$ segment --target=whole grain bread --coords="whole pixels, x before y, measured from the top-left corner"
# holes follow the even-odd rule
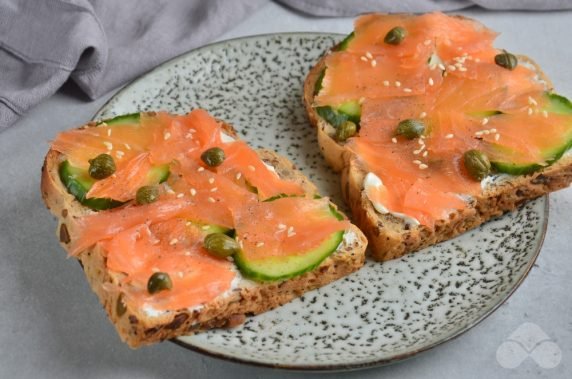
[[[246,316],[260,314],[290,301],[306,292],[325,285],[359,269],[364,263],[367,240],[361,231],[352,225],[343,241],[337,250],[312,271],[288,280],[273,282],[261,283],[244,280],[229,294],[214,300],[198,310],[191,311],[187,309],[166,312],[158,315],[150,315],[141,309],[133,308],[123,303],[121,293],[105,290],[106,284],[117,284],[122,274],[112,272],[106,268],[106,259],[99,247],[93,247],[81,252],[77,257],[94,292],[95,292],[122,340],[133,348],[217,327],[233,327],[242,323]],[[58,220],[57,235],[64,249],[68,250],[71,242],[76,236],[76,219],[93,212],[78,202],[66,189],[59,178],[58,167],[61,161],[65,159],[58,151],[50,150],[46,156],[42,170],[41,191],[45,204]],[[290,161],[269,150],[258,150],[257,153],[264,162],[274,167],[280,177],[300,183],[308,193],[317,193],[317,189]],[[231,126],[224,124],[225,133],[237,137]],[[94,122],[82,127],[95,127]]]
[[[367,236],[372,258],[379,261],[390,260],[452,238],[489,220],[506,212],[511,211],[523,203],[546,194],[569,186],[572,181],[572,155],[567,154],[551,166],[528,175],[510,176],[502,176],[493,181],[480,196],[475,198],[468,208],[451,214],[448,219],[438,220],[433,228],[421,225],[417,226],[408,225],[402,219],[389,214],[381,214],[376,211],[364,191],[363,182],[367,172],[353,153],[345,147],[345,143],[340,143],[334,139],[335,128],[319,116],[314,105],[314,87],[325,65],[326,52],[318,62],[311,69],[304,82],[303,102],[310,122],[316,129],[320,149],[327,163],[337,172],[341,172],[341,183],[343,196],[351,210],[354,221]],[[518,55],[519,64],[525,64],[537,73],[537,80],[542,83],[549,92],[554,87],[550,80],[536,63],[527,56]]]

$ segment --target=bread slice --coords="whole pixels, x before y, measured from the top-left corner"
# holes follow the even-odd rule
[[[528,175],[511,176],[507,175],[495,176],[481,196],[476,197],[469,207],[450,215],[448,219],[438,220],[433,228],[421,225],[412,227],[401,219],[390,214],[381,214],[376,211],[364,191],[363,182],[367,172],[360,164],[356,156],[334,138],[335,128],[319,116],[314,106],[314,87],[325,65],[326,52],[307,75],[304,85],[303,100],[310,123],[315,127],[320,148],[327,163],[337,172],[341,172],[342,193],[353,215],[353,220],[367,236],[372,258],[379,261],[390,260],[452,238],[489,220],[506,212],[513,210],[523,203],[546,194],[569,186],[572,181],[572,154],[566,154],[553,165]],[[553,86],[550,80],[533,60],[525,56],[518,55],[519,64],[525,64],[537,73],[537,80],[545,85],[546,90],[552,90]]]
[[[104,290],[105,284],[118,284],[119,274],[109,271],[106,266],[106,259],[98,247],[94,247],[83,251],[77,256],[92,289],[96,294],[123,341],[133,348],[216,327],[231,327],[241,324],[247,316],[262,313],[288,302],[306,292],[325,285],[357,270],[363,265],[367,240],[357,227],[351,225],[337,251],[331,255],[314,270],[288,280],[260,283],[244,279],[230,292],[208,303],[198,310],[185,309],[154,314],[127,306],[126,310],[122,309],[121,294]],[[47,207],[56,217],[58,221],[57,234],[62,246],[69,251],[70,242],[76,237],[76,219],[93,212],[78,202],[66,189],[59,178],[58,167],[64,158],[58,151],[50,150],[46,156],[42,170],[41,189],[42,196]],[[308,193],[317,193],[316,187],[288,160],[269,150],[257,150],[258,154],[265,163],[272,166],[281,177],[300,183]],[[237,137],[231,126],[225,124],[224,128],[227,134]],[[83,127],[95,127],[94,122]]]

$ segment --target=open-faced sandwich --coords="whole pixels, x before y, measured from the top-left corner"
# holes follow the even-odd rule
[[[553,92],[551,82],[532,60],[492,47],[497,34],[476,21],[461,17],[434,13],[416,16],[407,15],[367,14],[355,20],[355,31],[321,58],[309,74],[304,85],[304,101],[311,123],[316,126],[321,150],[332,168],[342,171],[342,190],[358,225],[367,235],[374,259],[388,260],[453,237],[517,206],[525,201],[568,186],[572,179],[572,104],[565,98]]]
[[[172,115],[165,113],[145,113],[122,116],[60,133],[53,142],[45,160],[42,175],[42,193],[45,203],[59,221],[58,234],[63,247],[81,263],[92,288],[99,298],[122,339],[134,347],[210,328],[237,325],[249,314],[257,314],[287,302],[307,291],[324,285],[356,270],[363,264],[366,241],[362,233],[345,218],[327,198],[320,197],[315,187],[287,160],[268,150],[254,150],[238,138],[230,126],[216,120],[202,110],[195,110],[186,115]]]

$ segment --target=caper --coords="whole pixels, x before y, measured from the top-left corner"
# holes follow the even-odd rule
[[[518,64],[518,60],[516,56],[510,53],[503,49],[503,53],[497,54],[494,59],[496,64],[500,66],[509,70],[513,70],[517,65]]]
[[[491,164],[486,154],[479,150],[473,149],[464,153],[463,157],[463,161],[466,168],[471,177],[472,177],[476,180],[480,181],[484,178],[490,173],[491,169]]]
[[[342,142],[355,135],[357,131],[357,127],[355,123],[351,121],[346,121],[336,129],[335,137],[337,141]]]
[[[137,190],[135,199],[137,204],[140,205],[145,204],[149,204],[154,202],[158,199],[159,195],[159,189],[155,186],[142,186]]]
[[[228,236],[223,233],[213,233],[208,235],[204,239],[203,244],[206,250],[213,255],[221,258],[230,256],[237,252],[239,248],[238,244],[235,239]]]
[[[167,273],[161,272],[154,272],[149,279],[147,285],[147,290],[149,294],[153,294],[165,290],[170,290],[172,287],[172,282],[170,277]]]
[[[388,44],[395,45],[399,45],[403,40],[406,36],[406,30],[402,27],[398,26],[393,28],[385,35],[384,42]]]
[[[220,165],[221,164],[222,164],[225,159],[225,155],[224,151],[220,148],[219,147],[216,147],[208,149],[201,154],[201,160],[206,164],[211,167],[215,167]]]
[[[415,119],[407,119],[401,121],[398,125],[396,131],[396,135],[402,135],[408,139],[413,139],[422,136],[425,130],[425,126],[423,122],[419,120]]]
[[[99,155],[93,159],[89,160],[89,169],[88,171],[90,176],[95,179],[104,179],[110,176],[115,173],[116,169],[115,163],[112,156],[104,153]]]

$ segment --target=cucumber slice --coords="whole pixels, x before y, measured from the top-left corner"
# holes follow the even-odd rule
[[[62,182],[67,189],[69,193],[73,195],[81,204],[97,211],[116,207],[124,204],[121,202],[106,198],[92,198],[86,199],[86,194],[95,182],[95,180],[88,175],[87,171],[74,167],[66,160],[59,165],[59,175]]]
[[[167,164],[162,164],[164,165],[155,166],[150,169],[147,175],[147,182],[150,184],[159,184],[164,182],[168,179],[170,174],[169,165]]]
[[[334,108],[330,106],[325,106],[317,107],[316,111],[320,117],[336,128],[340,126],[345,122],[349,120],[355,123],[359,128],[359,124],[361,116],[361,106],[358,101],[353,100],[344,103],[338,107]]]
[[[62,182],[67,189],[69,193],[73,195],[79,202],[93,210],[103,210],[113,208],[125,203],[111,199],[105,198],[92,198],[86,199],[87,192],[91,189],[96,180],[90,177],[87,171],[73,166],[66,160],[59,165],[59,175]],[[147,176],[147,184],[150,185],[164,182],[168,178],[170,173],[168,164],[152,167]]]
[[[355,36],[355,32],[352,32],[344,38],[339,44],[335,50],[336,51],[343,51],[347,49],[350,43],[354,38]]]
[[[303,254],[296,254],[291,256],[277,257],[269,257],[264,259],[250,260],[247,258],[242,250],[234,255],[234,260],[241,273],[247,278],[258,281],[273,281],[292,278],[314,269],[319,265],[338,248],[343,239],[344,231],[340,231],[331,234],[320,246]],[[343,220],[343,216],[330,204],[330,211],[332,216],[339,220]]]
[[[212,224],[207,224],[199,222],[193,221],[189,221],[193,224],[202,229],[205,233],[205,234],[222,233],[230,236],[233,237],[234,231],[234,230],[223,226]]]
[[[320,73],[315,84],[314,89],[314,93],[313,91],[314,96],[318,95],[318,94],[323,87],[322,84],[325,75],[326,69],[325,67]]]
[[[513,175],[521,175],[528,174],[548,166],[552,164],[562,157],[566,151],[572,148],[572,128],[570,128],[569,132],[561,138],[562,143],[551,148],[547,149],[542,152],[545,159],[546,164],[542,165],[537,163],[523,164],[518,164],[509,162],[495,161],[491,161],[491,165],[494,170],[501,173],[505,173]],[[557,94],[551,93],[546,93],[545,95],[548,100],[543,109],[550,113],[559,114],[572,115],[572,103],[566,98]]]
[[[103,120],[96,125],[99,125],[105,123],[108,125],[130,124],[139,124],[140,118],[140,113],[131,113],[133,114],[129,114],[117,116],[113,118],[105,120]]]
[[[270,257],[265,259],[253,260],[249,261],[241,251],[234,255],[234,259],[237,266],[243,275],[248,278],[258,281],[273,281],[291,278],[312,270],[321,264],[321,262],[334,252],[343,240],[344,231],[340,231],[332,234],[318,247],[302,255],[298,255],[282,257]]]

